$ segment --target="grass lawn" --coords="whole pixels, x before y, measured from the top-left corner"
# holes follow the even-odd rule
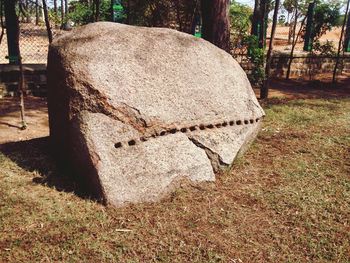
[[[264,121],[264,126],[258,138],[246,154],[236,162],[232,171],[218,176],[217,183],[209,183],[198,186],[185,185],[159,203],[135,205],[122,208],[106,207],[73,193],[75,186],[69,179],[58,172],[47,154],[47,138],[4,144],[0,149],[0,262],[206,262],[350,262],[350,98],[337,99],[306,99],[294,100],[272,99],[266,109],[267,116]]]

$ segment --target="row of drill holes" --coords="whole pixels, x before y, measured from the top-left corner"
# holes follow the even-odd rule
[[[239,120],[235,122],[233,121],[228,122],[230,123],[225,122],[216,124],[215,126],[216,128],[225,127],[228,125],[233,126],[236,122],[236,125],[242,125],[242,121],[240,120]],[[175,128],[174,128],[169,131],[164,131],[160,132],[159,136],[163,136],[169,133],[171,134],[175,134],[176,132],[180,131],[183,133],[187,132],[187,128],[182,128],[179,130],[178,130]],[[199,128],[201,130],[205,130],[206,128],[213,129],[214,127],[214,125],[210,124],[208,125],[200,125]],[[135,140],[131,140],[127,142],[129,146],[133,146],[136,145],[136,141]],[[252,119],[248,120],[244,120],[244,124],[253,124],[254,122],[254,120]],[[123,146],[121,142],[119,142],[115,144],[115,148],[120,148]],[[191,131],[195,131],[197,129],[196,126],[190,126],[188,129]],[[147,139],[143,137],[141,137],[140,140],[144,142],[148,140]],[[259,120],[259,118],[258,117],[255,121],[258,122]]]

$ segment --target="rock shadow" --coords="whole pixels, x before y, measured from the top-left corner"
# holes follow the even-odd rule
[[[41,184],[48,187],[53,188],[59,191],[73,193],[84,199],[93,199],[81,188],[79,182],[75,179],[73,170],[68,166],[58,166],[54,160],[50,152],[49,137],[43,137],[24,141],[5,143],[0,145],[0,152],[17,164],[18,166],[27,171],[32,172],[37,171],[39,175],[31,180],[37,184]]]

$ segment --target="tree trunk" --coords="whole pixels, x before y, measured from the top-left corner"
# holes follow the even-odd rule
[[[289,23],[288,27],[289,25],[288,34],[288,44],[292,44],[292,35],[293,23]]]
[[[5,29],[3,17],[4,1],[0,1],[0,22],[1,28],[0,41],[0,45],[1,45],[3,38]]]
[[[202,37],[220,48],[230,53],[230,32],[229,9],[229,0],[201,0],[202,20]]]
[[[52,43],[53,38],[51,29],[50,22],[49,20],[47,7],[46,0],[42,0],[43,5],[43,9],[45,21],[45,23],[47,31],[49,43]]]
[[[298,3],[296,2],[294,18],[293,29],[292,34],[293,38],[293,42],[292,43],[296,42],[295,41],[296,35],[295,36],[296,32],[296,31],[298,16]]]
[[[35,5],[36,18],[35,23],[37,26],[39,23],[39,12],[40,14],[39,10],[40,6],[39,8],[39,0],[36,0]]]
[[[350,0],[348,0],[346,8],[346,10],[342,27],[341,34],[339,41],[337,54],[335,66],[333,72],[333,79],[332,81],[334,85],[336,82],[336,77],[339,63],[341,50],[342,46],[344,33],[345,29],[345,27],[349,14],[348,15],[349,11]],[[344,44],[343,47],[344,49]]]
[[[94,0],[95,8],[95,14],[94,21],[97,22],[100,20],[100,0]]]
[[[313,30],[314,16],[314,12],[316,4],[316,2],[311,2],[308,7],[307,18],[307,22],[305,35],[304,40],[304,46],[303,50],[311,52],[313,47]]]
[[[350,21],[349,16],[348,16],[346,29],[345,34],[344,46],[343,53],[346,52],[350,52]]]
[[[57,2],[57,0],[55,0],[53,1],[54,7],[54,12],[57,17],[58,15]]]
[[[18,89],[20,98],[19,107],[20,107],[21,125],[21,129],[24,130],[28,127],[27,126],[25,118],[25,110],[24,101],[25,85],[24,72],[23,68],[22,59],[20,53],[19,40],[18,42],[18,51],[19,57],[18,61],[20,74],[19,77]],[[18,36],[19,38],[19,34],[18,32]]]
[[[69,11],[68,8],[68,0],[65,0],[65,16],[67,19]]]
[[[64,23],[65,18],[65,14],[64,9],[65,9],[64,4],[64,0],[61,0],[61,23],[62,27],[61,25],[62,28]]]
[[[291,66],[293,59],[294,55],[294,51],[300,35],[306,20],[306,17],[304,17],[297,35],[296,36],[295,40],[292,44],[292,47],[289,59],[288,67],[286,76],[286,80],[289,80],[290,76]]]
[[[267,4],[267,0],[261,0],[260,5],[260,17],[259,22],[260,26],[259,35],[259,48],[265,48],[266,38],[265,31],[266,33],[266,27],[267,21],[265,20],[267,16],[266,17]]]
[[[10,64],[14,64],[19,66],[19,73],[18,90],[20,97],[20,102],[19,102],[21,118],[21,125],[22,123],[21,129],[26,129],[25,115],[24,104],[24,93],[25,89],[24,76],[22,61],[20,54],[20,47],[19,42],[20,36],[19,21],[16,12],[16,2],[12,0],[5,0],[4,2],[5,16],[7,29],[7,33],[9,52]]]
[[[265,99],[268,98],[269,84],[270,76],[270,72],[272,57],[273,45],[277,23],[278,12],[280,3],[280,0],[276,0],[275,3],[275,8],[273,18],[273,22],[272,27],[270,40],[269,47],[267,55],[267,59],[265,71],[265,79],[261,88],[260,97],[261,99]]]
[[[4,9],[6,25],[7,40],[8,48],[8,53],[9,63],[12,64],[18,64],[18,57],[19,57],[17,45],[18,45],[18,38],[17,36],[19,31],[19,27],[17,19],[16,11],[15,6],[16,8],[16,4],[15,1],[11,0],[4,0]]]
[[[252,20],[251,35],[259,36],[259,30],[260,12],[260,2],[259,0],[255,0],[254,10]]]

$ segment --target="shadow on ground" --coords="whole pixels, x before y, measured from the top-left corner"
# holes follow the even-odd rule
[[[350,97],[350,77],[344,77],[339,79],[337,84],[335,85],[328,79],[309,80],[293,79],[286,80],[284,79],[272,79],[271,84],[270,91],[271,89],[270,98],[281,96],[291,99],[312,98],[339,98]]]
[[[79,186],[70,167],[58,167],[50,154],[49,137],[38,138],[24,141],[5,143],[0,145],[0,152],[23,169],[30,172],[37,171],[38,176],[32,179],[34,183],[41,184],[60,191],[74,193],[78,196],[85,199],[90,199],[89,197]]]

